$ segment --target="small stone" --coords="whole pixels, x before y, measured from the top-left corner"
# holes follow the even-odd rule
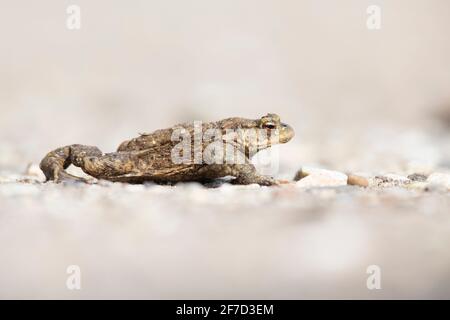
[[[303,168],[301,168],[301,169],[297,171],[296,175],[295,175],[293,180],[296,181],[298,181],[304,178],[310,174],[306,172],[305,172]]]
[[[303,177],[296,182],[296,186],[301,187],[319,187],[342,186],[347,185],[347,175],[340,172],[322,169],[312,168],[303,168],[297,172],[296,177]]]
[[[373,179],[373,183],[375,186],[384,187],[390,187],[403,186],[407,184],[411,183],[411,180],[401,175],[395,174],[386,174],[377,176]]]
[[[413,190],[426,191],[429,186],[429,183],[421,181],[414,181],[411,183],[406,185],[405,187],[408,189]]]
[[[354,185],[364,187],[368,187],[369,185],[369,180],[366,178],[362,176],[354,174],[349,174],[347,183],[350,185]]]
[[[407,178],[413,181],[418,182],[423,182],[427,180],[427,176],[423,174],[419,173],[415,173],[407,176]]]
[[[450,174],[446,173],[433,173],[427,178],[427,182],[431,184],[436,185],[442,186],[450,190]]]
[[[298,170],[294,178],[294,181],[297,181],[302,179],[310,175],[316,174],[333,173],[338,171],[335,171],[319,168],[307,166],[305,166]]]

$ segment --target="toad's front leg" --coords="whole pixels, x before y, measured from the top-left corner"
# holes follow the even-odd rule
[[[219,178],[227,176],[232,176],[236,178],[231,182],[234,184],[243,184],[241,185],[256,184],[267,186],[278,185],[279,183],[272,178],[267,176],[261,175],[257,172],[255,166],[250,163],[243,164],[216,164],[206,165],[200,169],[200,173],[204,178],[211,179]]]
[[[232,181],[233,184],[240,184],[244,185],[251,184],[258,184],[263,186],[267,186],[278,185],[277,181],[271,177],[262,175],[257,172],[255,166],[252,164],[243,164],[239,165],[235,165],[232,169],[233,175],[237,178]]]

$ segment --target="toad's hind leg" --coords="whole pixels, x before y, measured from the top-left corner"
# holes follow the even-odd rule
[[[85,182],[85,179],[71,175],[64,170],[72,164],[79,167],[83,166],[83,159],[86,157],[98,157],[102,156],[102,152],[97,147],[75,144],[59,148],[48,153],[40,163],[40,168],[44,173],[48,181],[53,179],[55,182],[70,181],[80,181]]]

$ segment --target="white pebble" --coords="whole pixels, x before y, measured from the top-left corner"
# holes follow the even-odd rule
[[[448,173],[434,173],[430,175],[427,180],[428,183],[443,186],[450,190],[450,174]]]
[[[347,185],[347,175],[340,172],[322,169],[312,168],[302,168],[302,172],[309,174],[303,178],[296,182],[296,186],[301,187],[321,187],[338,186],[342,186]]]

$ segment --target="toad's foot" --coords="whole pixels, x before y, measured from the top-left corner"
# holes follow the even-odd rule
[[[240,184],[244,185],[251,184],[258,184],[262,186],[271,186],[278,185],[277,181],[271,177],[262,175],[259,174],[253,164],[247,163],[248,164],[236,165],[232,167],[233,174],[231,174],[237,178],[231,182],[234,184]]]
[[[72,164],[76,166],[81,167],[83,163],[83,159],[86,157],[98,157],[102,155],[102,153],[97,147],[78,145],[69,145],[71,146],[62,147],[48,153],[40,163],[40,167],[46,177],[47,181],[53,180],[57,183],[62,182],[88,182],[86,179],[72,175],[64,170]]]

